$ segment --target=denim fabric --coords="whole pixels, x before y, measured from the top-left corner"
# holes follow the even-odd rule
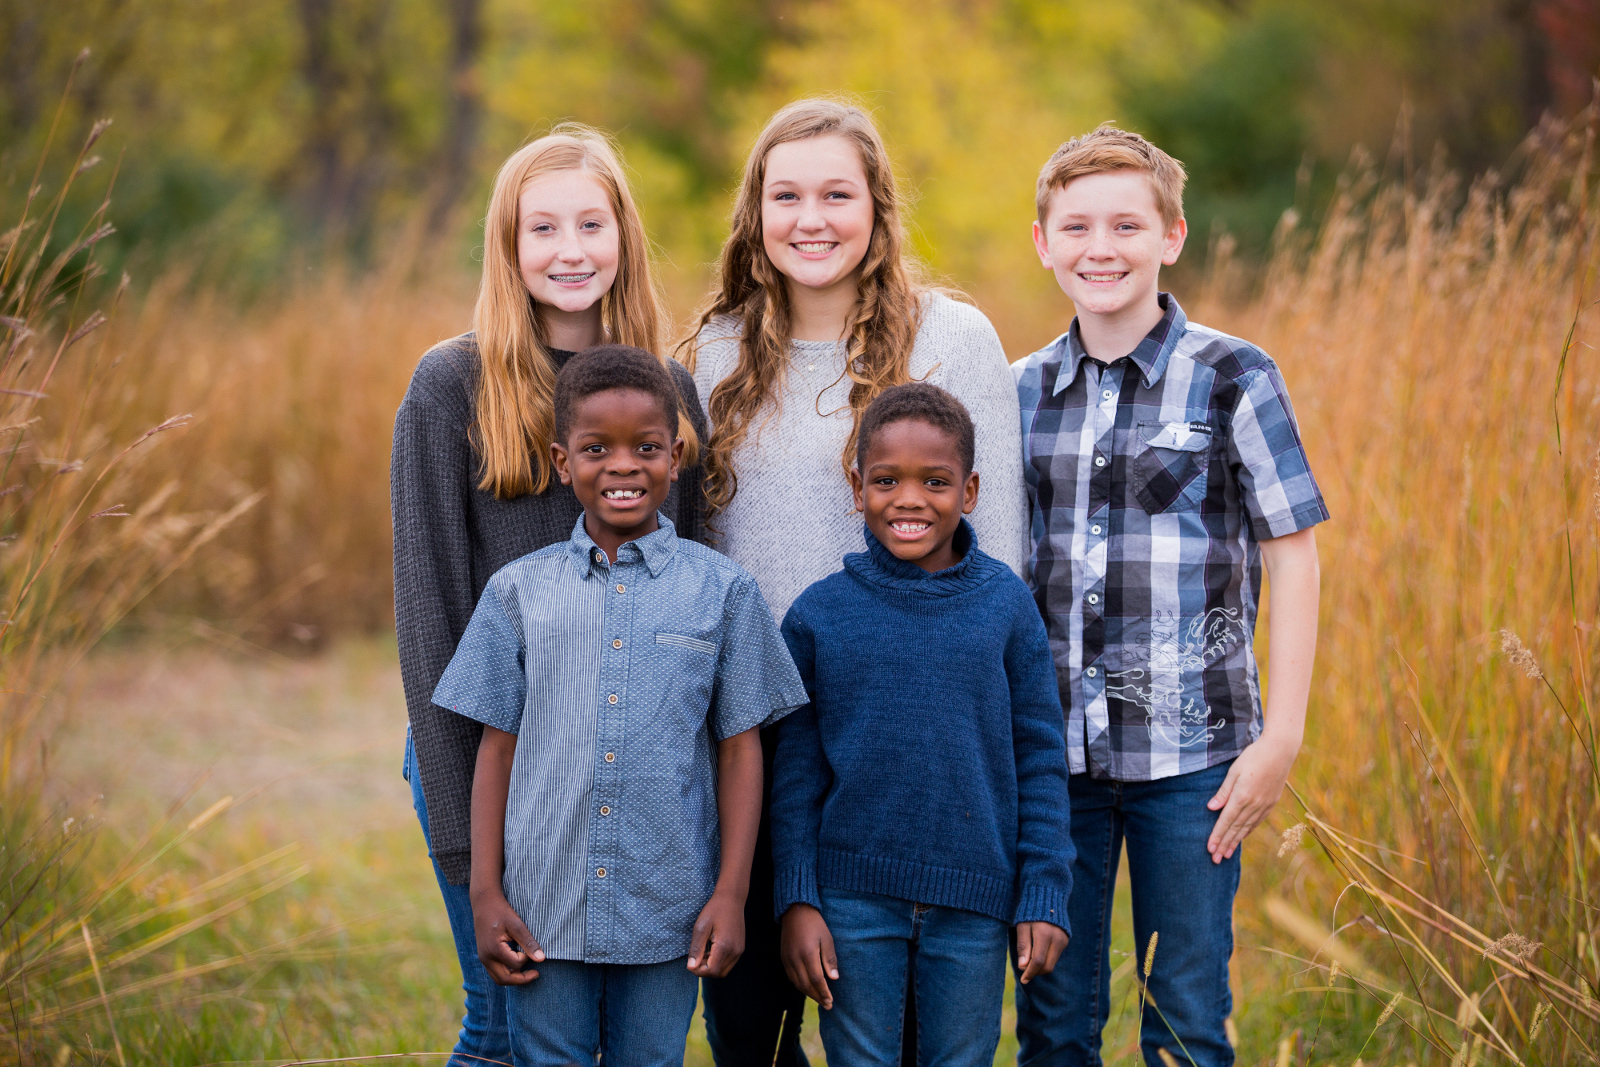
[[[1180,1063],[1203,1067],[1230,1067],[1235,1059],[1224,1028],[1232,1006],[1227,974],[1233,945],[1232,906],[1239,883],[1241,849],[1221,864],[1213,864],[1205,846],[1218,815],[1205,807],[1224,780],[1232,761],[1205,770],[1149,782],[1116,782],[1080,774],[1071,776],[1072,832],[1077,851],[1069,913],[1074,936],[1053,973],[1016,987],[1019,1067],[1100,1067],[1101,1033],[1109,1016],[1111,911],[1120,852],[1127,847],[1138,968],[1141,972],[1152,933],[1158,935],[1141,1027],[1141,1046],[1147,1066],[1162,1067],[1157,1049],[1164,1048]]]
[[[434,869],[444,901],[462,971],[465,996],[465,1013],[452,1058],[446,1067],[485,1067],[485,1063],[511,1063],[511,1049],[506,1020],[506,989],[493,982],[477,957],[475,933],[468,885],[451,885],[435,861]],[[421,825],[425,844],[429,839],[429,826],[413,744],[408,730],[403,772],[411,788],[413,804]]]
[[[516,1067],[594,1067],[600,1055],[606,1067],[682,1067],[686,1040],[697,997],[698,979],[687,969],[685,957],[658,963],[638,965],[590,964],[574,961],[548,960],[537,966],[541,976],[525,986],[509,987],[509,1019]]]
[[[992,1063],[1000,1034],[1008,927],[997,919],[971,911],[909,902],[880,895],[822,888],[822,912],[834,939],[840,978],[829,983],[835,999],[833,1009],[820,1012],[819,1029],[831,1067],[896,1067],[902,1056],[902,1022],[910,967],[917,1006],[917,1063],[922,1067],[987,1067]]]

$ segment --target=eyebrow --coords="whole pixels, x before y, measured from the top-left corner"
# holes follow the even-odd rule
[[[843,177],[835,177],[822,180],[822,185],[848,185],[854,187],[860,187],[862,183],[853,178]],[[770,179],[763,184],[767,188],[782,186],[798,186],[800,182],[789,179]]]

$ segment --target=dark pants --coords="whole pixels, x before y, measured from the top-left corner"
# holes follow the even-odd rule
[[[1240,850],[1221,864],[1213,864],[1205,846],[1218,815],[1205,807],[1226,777],[1231,761],[1199,772],[1148,782],[1118,782],[1074,774],[1069,780],[1072,838],[1077,851],[1068,910],[1072,939],[1053,972],[1016,986],[1018,1067],[1100,1067],[1101,1033],[1109,1017],[1111,914],[1118,864],[1125,843],[1128,855],[1137,966],[1141,977],[1151,937],[1158,934],[1141,1022],[1141,1048],[1148,1067],[1162,1067],[1158,1049],[1164,1049],[1180,1063],[1204,1067],[1231,1067],[1235,1058],[1224,1029],[1232,1006],[1227,974],[1233,945],[1232,908],[1240,877]]]
[[[772,727],[762,731],[767,786],[746,907],[746,948],[728,977],[701,981],[707,1039],[717,1067],[810,1067],[799,1040],[806,998],[789,981],[780,956],[780,927],[773,917],[773,867],[770,825],[770,788],[776,733]],[[915,996],[907,996],[902,1063],[905,1067],[915,1067]]]

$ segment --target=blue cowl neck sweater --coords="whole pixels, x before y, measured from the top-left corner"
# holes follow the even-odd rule
[[[772,823],[777,915],[799,902],[819,906],[818,886],[975,911],[1011,924],[1042,919],[1066,930],[1072,859],[1062,711],[1046,630],[1028,588],[1005,565],[980,551],[965,519],[954,541],[961,560],[933,575],[897,558],[867,530],[868,552],[846,555],[843,570],[811,585],[790,609],[781,628],[812,702],[781,721],[773,775]]]

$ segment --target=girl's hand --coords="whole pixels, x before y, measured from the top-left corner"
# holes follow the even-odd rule
[[[1017,924],[1017,965],[1021,972],[1019,981],[1025,985],[1038,974],[1052,973],[1069,940],[1067,933],[1059,927],[1044,921],[1030,921]]]
[[[781,955],[786,972],[792,984],[800,991],[814,1000],[824,1009],[832,1009],[833,999],[826,979],[837,980],[839,976],[833,939],[825,921],[817,909],[807,904],[794,904],[782,916]]]
[[[743,953],[745,943],[744,901],[734,899],[734,893],[714,892],[699,916],[692,931],[687,968],[699,977],[725,977]]]
[[[478,956],[492,979],[498,984],[505,986],[526,985],[538,977],[539,972],[531,968],[533,963],[545,961],[546,955],[502,893],[485,894],[487,899],[474,898],[472,904]]]

